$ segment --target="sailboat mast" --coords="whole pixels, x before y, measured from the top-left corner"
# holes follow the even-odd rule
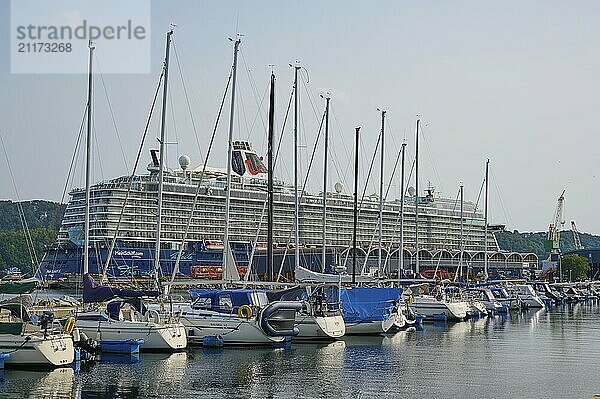
[[[166,44],[164,68],[164,80],[162,104],[159,161],[158,185],[157,202],[157,219],[156,234],[155,249],[154,270],[155,282],[158,284],[160,265],[161,234],[162,222],[162,206],[164,183],[164,173],[166,129],[166,118],[167,106],[169,57],[171,37],[173,33],[172,29],[166,34]]]
[[[488,192],[489,184],[488,186],[489,178],[489,164],[490,160],[488,158],[486,162],[485,175],[485,200],[484,223],[484,277],[486,282],[488,279]]]
[[[326,199],[327,195],[327,172],[328,162],[329,122],[329,117],[330,97],[328,94],[326,98],[325,123],[324,155],[323,174],[323,191],[322,195],[323,199],[322,226],[323,226],[322,233],[322,256],[321,269],[323,273],[325,271],[326,261],[326,231],[327,225],[326,221],[327,213]]]
[[[88,45],[89,49],[88,91],[87,112],[87,126],[86,151],[85,194],[85,215],[83,261],[83,275],[87,274],[89,271],[89,252],[90,230],[90,200],[91,160],[92,138],[92,105],[93,83],[93,75],[92,71],[93,59],[93,53],[95,48],[90,40]]]
[[[404,270],[404,261],[403,256],[404,252],[404,208],[405,190],[404,186],[405,176],[405,158],[406,142],[403,142],[401,152],[402,150],[401,167],[401,181],[400,186],[401,192],[400,201],[401,199],[400,210],[400,234],[399,263],[398,278],[400,278],[402,270]]]
[[[267,151],[268,165],[268,215],[267,238],[267,272],[269,281],[273,279],[274,266],[273,257],[273,204],[274,164],[273,154],[274,132],[274,118],[275,96],[275,76],[273,72],[271,73],[270,92],[270,98],[268,116],[268,147]]]
[[[461,182],[460,187],[460,246],[459,269],[459,282],[462,277],[463,273],[464,246],[464,186]]]
[[[418,275],[420,271],[419,268],[419,136],[420,118],[418,118],[416,122],[416,132],[415,155],[415,216],[415,250],[416,268],[415,270]]]
[[[384,140],[385,122],[385,118],[386,110],[380,110],[381,114],[381,138],[380,161],[380,173],[379,196],[379,211],[378,246],[378,270],[381,274],[382,262],[382,250],[383,228],[383,207],[384,173]]]
[[[299,270],[300,262],[299,237],[299,209],[298,186],[298,94],[299,90],[298,83],[298,72],[301,67],[295,64],[294,69],[294,188],[295,210],[295,249],[294,253],[295,261],[295,270]]]
[[[359,137],[360,127],[355,127],[355,154],[354,177],[354,187],[353,222],[353,255],[352,278],[352,284],[356,284],[356,265],[357,261],[356,256],[357,242],[358,206],[358,192],[359,160]]]
[[[229,220],[231,196],[232,155],[233,149],[233,137],[235,109],[236,80],[237,64],[237,58],[239,46],[241,40],[238,35],[235,40],[231,39],[230,40],[234,41],[234,47],[232,73],[232,88],[229,123],[228,144],[227,166],[226,193],[225,219],[224,242],[223,265],[223,279],[225,279],[225,275],[228,274],[228,266],[230,249],[229,244]]]

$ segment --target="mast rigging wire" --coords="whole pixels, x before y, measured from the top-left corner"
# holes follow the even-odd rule
[[[174,51],[176,62],[178,69],[186,102],[187,108],[189,113],[196,142],[198,147],[198,151],[202,162],[202,151],[198,135],[195,121],[191,107],[191,103],[189,97],[183,71],[183,68],[180,61],[174,37],[171,37],[171,43]]]
[[[307,170],[298,201],[300,204],[304,195],[310,172],[314,159],[320,136],[321,136],[322,128],[325,118],[325,113],[324,111],[321,121],[317,136],[315,141]],[[281,274],[289,248],[289,244],[291,240],[291,235],[294,230],[290,229],[288,236],[284,253],[277,276],[276,282],[278,282],[281,276]],[[298,229],[298,226],[294,227]]]
[[[107,277],[107,273],[117,239],[119,230],[121,225],[126,205],[130,195],[135,175],[141,156],[147,135],[159,92],[164,78],[164,66],[161,71],[161,72],[151,105],[148,117],[144,129],[141,140],[131,174],[129,178],[128,186],[125,198],[122,205],[117,224],[111,243],[110,250],[109,250],[100,281],[101,283],[105,281]]]
[[[126,170],[130,169],[129,168],[123,147],[121,140],[119,131],[116,122],[112,106],[101,70],[100,65],[97,54],[96,53],[95,59],[98,70],[98,74],[101,78],[101,82],[107,102],[112,122],[116,135],[117,141],[119,145],[121,154],[123,159]]]
[[[175,264],[170,281],[173,282],[178,272],[183,251],[189,232],[194,213],[196,209],[200,191],[206,170],[209,157],[216,135],[218,126],[229,88],[233,74],[233,66],[232,66],[223,95],[209,144],[207,151],[207,154],[204,160],[203,167],[196,189],[196,191],[186,225],[185,231],[180,244]]]

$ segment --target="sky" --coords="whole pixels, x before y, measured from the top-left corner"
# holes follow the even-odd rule
[[[565,190],[565,221],[576,220],[579,231],[600,233],[600,213],[596,209],[600,191],[597,167],[600,160],[600,128],[596,118],[600,95],[600,2],[518,1],[491,2],[471,1],[301,1],[174,1],[152,1],[150,74],[96,74],[94,103],[93,178],[96,182],[131,173],[163,61],[165,35],[170,23],[176,23],[169,81],[170,92],[167,110],[168,165],[176,168],[179,155],[188,154],[194,167],[202,165],[232,62],[231,36],[241,33],[234,137],[251,141],[259,154],[266,154],[267,89],[271,68],[277,76],[276,123],[283,135],[277,170],[277,178],[293,182],[292,118],[282,125],[293,82],[293,69],[288,65],[298,60],[303,67],[299,87],[300,176],[305,176],[326,101],[319,95],[331,92],[329,190],[338,180],[350,194],[352,186],[354,127],[361,126],[361,183],[369,194],[378,192],[379,157],[369,182],[365,179],[380,129],[380,109],[386,109],[384,180],[391,198],[399,197],[399,174],[390,176],[402,141],[407,143],[407,175],[414,157],[415,121],[419,114],[422,122],[420,157],[420,188],[431,185],[445,197],[455,198],[462,181],[466,200],[477,201],[484,175],[485,160],[490,158],[490,222],[505,224],[509,230],[545,231],[553,218],[558,196]],[[15,193],[4,155],[0,152],[0,199],[62,199],[87,97],[86,74],[10,74],[10,2],[2,0],[0,4],[0,129],[18,187]],[[229,106],[227,98],[208,165],[225,167]],[[318,194],[322,188],[323,141],[320,137],[307,189]],[[159,110],[154,112],[138,173],[143,173],[149,161],[148,149],[157,147]],[[68,188],[82,186],[84,160],[80,149]],[[96,51],[98,67],[115,60],[98,45]]]

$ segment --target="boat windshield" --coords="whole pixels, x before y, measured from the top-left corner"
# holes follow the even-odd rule
[[[510,298],[507,291],[503,288],[496,288],[492,290],[494,296],[499,299],[506,299]]]

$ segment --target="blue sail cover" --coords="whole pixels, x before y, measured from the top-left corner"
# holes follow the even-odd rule
[[[84,275],[83,280],[83,299],[84,303],[103,302],[111,299],[117,297],[124,299],[146,297],[156,297],[160,295],[159,291],[140,290],[136,290],[114,287],[98,284],[89,273]]]
[[[344,321],[351,323],[383,321],[391,311],[395,303],[399,302],[402,292],[402,288],[355,287],[351,288],[342,288],[341,297]]]

